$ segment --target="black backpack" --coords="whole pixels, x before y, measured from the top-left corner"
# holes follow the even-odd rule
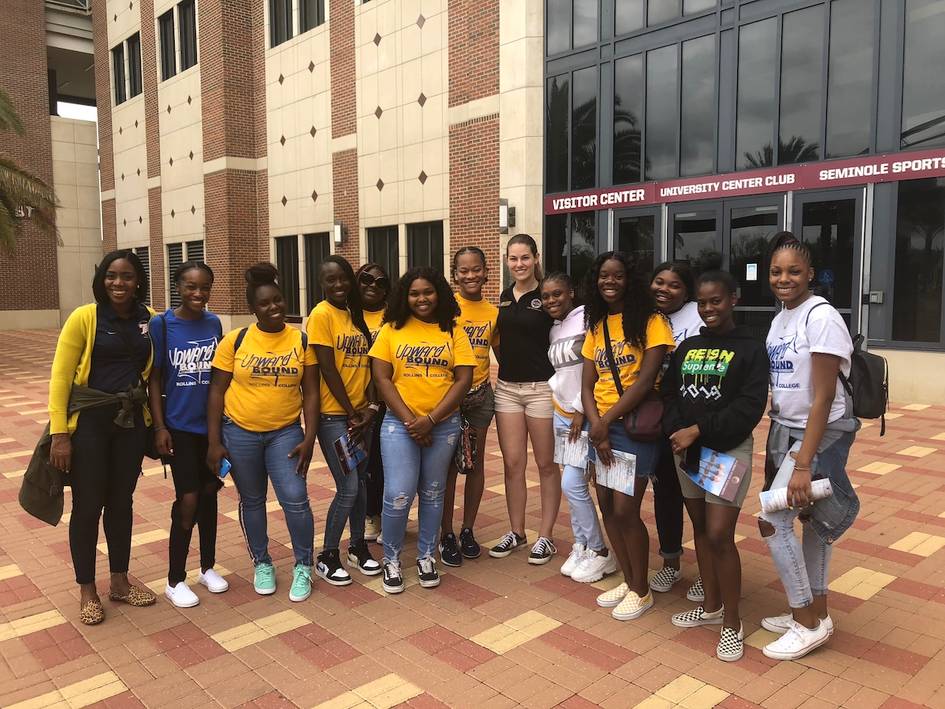
[[[885,435],[885,413],[888,408],[889,393],[888,388],[888,364],[884,357],[867,351],[863,348],[864,338],[862,334],[857,334],[853,340],[850,376],[846,378],[841,372],[840,377],[842,385],[853,401],[853,414],[860,418],[881,419],[881,436]]]

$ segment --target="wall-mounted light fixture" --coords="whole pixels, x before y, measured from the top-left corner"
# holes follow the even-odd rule
[[[333,239],[335,245],[340,245],[343,243],[344,233],[344,228],[341,222],[335,222],[333,226]]]
[[[515,207],[509,207],[507,199],[499,199],[499,230],[501,234],[509,234],[509,228],[515,226]]]

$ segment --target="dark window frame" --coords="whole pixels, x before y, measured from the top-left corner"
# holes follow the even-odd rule
[[[172,8],[157,18],[160,49],[161,67],[161,81],[167,80],[177,74],[176,51],[176,41],[174,9]]]
[[[132,98],[141,94],[143,89],[142,80],[141,45],[140,33],[136,32],[126,39],[126,53],[128,64],[127,75],[128,73],[128,98]]]
[[[368,261],[378,263],[384,267],[393,282],[397,281],[401,275],[400,266],[399,227],[395,225],[385,225],[387,226],[369,227],[366,231]],[[383,256],[379,254],[383,250]]]
[[[408,269],[420,266],[429,266],[438,271],[443,272],[444,257],[445,251],[443,222],[441,220],[406,224]],[[430,263],[417,263],[419,240],[425,240],[425,250],[430,256]]]
[[[124,40],[111,49],[111,59],[113,82],[113,98],[116,106],[124,103],[127,99],[125,59],[125,51]]]
[[[305,264],[305,275],[307,310],[310,313],[317,303],[323,299],[323,295],[319,280],[319,272],[324,258],[331,253],[331,232],[319,232],[303,234],[303,241]]]
[[[184,250],[185,246],[184,242],[175,242],[165,244],[166,267],[168,290],[168,301],[169,307],[173,308],[180,305],[181,300],[173,281],[173,275],[177,267],[184,263],[186,259]]]
[[[299,262],[298,235],[289,235],[274,237],[274,250],[275,264],[279,272],[281,289],[285,300],[287,317],[298,318],[302,317],[301,308],[299,270]]]
[[[184,0],[177,5],[178,38],[180,49],[180,73],[185,71],[198,63],[197,16],[195,0]]]
[[[309,31],[325,23],[326,19],[325,0],[309,0],[307,1],[315,3],[315,17],[314,22],[311,22],[307,10],[308,5],[306,0],[298,0],[300,21],[299,34]]]
[[[293,0],[269,0],[268,7],[270,11],[268,16],[270,28],[270,48],[274,48],[291,39],[294,37],[293,31],[294,27],[293,18]],[[276,20],[277,14],[276,9],[281,7],[283,13],[282,18],[282,22],[277,24]]]

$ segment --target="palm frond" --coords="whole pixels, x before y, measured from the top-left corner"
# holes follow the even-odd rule
[[[0,87],[0,130],[11,130],[21,135],[24,133],[24,128],[20,119],[16,113],[11,100],[4,90]]]
[[[59,236],[54,217],[57,202],[53,189],[42,180],[31,175],[7,158],[0,157],[0,205],[6,217],[4,225],[0,225],[0,247],[8,251],[13,248],[16,235],[24,222],[16,211],[26,207],[32,207],[30,222],[44,232],[54,234],[59,242]]]

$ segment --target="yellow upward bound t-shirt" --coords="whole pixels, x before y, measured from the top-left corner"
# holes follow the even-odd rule
[[[485,299],[478,301],[470,301],[457,294],[456,299],[461,309],[461,314],[456,323],[465,330],[476,359],[476,365],[473,376],[472,389],[489,380],[491,363],[490,354],[491,347],[498,343],[499,336],[496,327],[498,315],[498,308]]]
[[[583,357],[593,361],[597,369],[598,379],[594,388],[595,401],[600,415],[604,414],[615,405],[620,397],[615,386],[607,355],[602,321],[587,333],[581,353]],[[626,342],[623,331],[622,314],[609,315],[607,321],[615,361],[624,391],[630,388],[637,379],[643,361],[643,352],[637,345]],[[646,335],[646,349],[667,344],[669,352],[674,348],[674,340],[672,330],[668,320],[662,315],[652,314],[647,322]]]
[[[302,333],[294,327],[287,326],[279,333],[262,332],[255,323],[247,331],[238,352],[234,352],[235,341],[240,331],[236,329],[227,334],[217,347],[211,367],[232,373],[233,377],[224,398],[224,414],[244,429],[257,432],[267,432],[283,428],[299,418],[302,408],[301,384],[304,365],[314,366],[317,360],[311,348],[303,348]]]
[[[383,326],[369,356],[391,363],[393,367],[392,381],[408,408],[417,416],[424,416],[430,413],[444,397],[454,381],[453,369],[457,366],[475,366],[476,361],[464,328],[456,326],[451,333],[442,331],[437,323],[426,323],[410,316],[403,328],[396,329],[389,323]]]
[[[372,342],[376,339],[382,326],[385,311],[384,308],[374,311],[363,310],[364,318],[372,337]]]
[[[324,299],[313,310],[309,317],[307,325],[309,346],[319,345],[331,347],[334,353],[334,363],[353,407],[357,410],[363,408],[367,404],[366,390],[370,380],[370,365],[368,355],[368,346],[363,333],[354,325],[349,310],[337,308]],[[321,414],[345,415],[346,411],[333,395],[323,377],[320,384]]]

